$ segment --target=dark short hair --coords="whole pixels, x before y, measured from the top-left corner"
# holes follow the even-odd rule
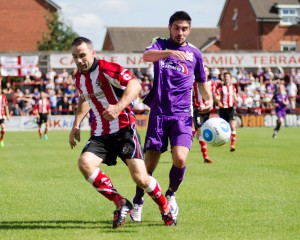
[[[230,72],[228,71],[227,71],[223,73],[223,76],[228,75],[232,76]]]
[[[82,43],[86,43],[90,48],[93,48],[93,43],[90,39],[83,37],[78,37],[74,39],[71,46],[73,47],[74,46],[78,46],[82,44]]]
[[[191,22],[192,20],[188,13],[184,11],[178,11],[176,12],[171,16],[169,20],[169,24],[170,26],[176,21],[180,20],[187,21],[191,26]]]

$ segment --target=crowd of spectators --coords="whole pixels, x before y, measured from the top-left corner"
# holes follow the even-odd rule
[[[290,102],[288,109],[289,112],[296,112],[300,107],[300,69],[293,68],[288,70],[279,67],[274,69],[268,68],[260,68],[255,69],[235,68],[227,69],[211,68],[209,78],[217,84],[222,82],[223,73],[227,71],[231,72],[233,84],[236,84],[238,91],[238,101],[236,105],[237,112],[244,113],[254,113],[258,114],[265,113],[270,113],[272,110],[272,98],[276,91],[276,85],[280,82],[284,82]],[[33,108],[40,97],[41,91],[47,92],[51,108],[52,115],[71,115],[75,113],[78,102],[78,95],[74,86],[74,76],[75,70],[69,73],[65,68],[59,73],[50,68],[50,71],[44,74],[38,72],[33,76],[25,76],[21,82],[16,82],[6,81],[2,88],[10,103],[10,107],[11,115],[15,116],[32,115],[34,114]],[[137,69],[132,69],[132,73],[140,80],[142,87],[140,95],[134,102],[134,111],[138,114],[149,114],[149,108],[141,101],[149,92],[152,86],[153,78],[153,72],[151,68],[150,69]]]
[[[280,67],[273,69],[269,67],[264,69],[260,67],[252,71],[241,68],[240,69],[234,68],[229,70],[231,72],[233,84],[236,84],[237,88],[238,103],[236,105],[237,112],[244,113],[255,113],[259,114],[264,113],[269,113],[273,111],[272,98],[278,89],[277,87],[280,83],[284,83],[288,97],[290,101],[290,105],[287,108],[289,113],[295,112],[300,106],[300,68],[296,70],[295,68],[284,71],[284,69]],[[216,69],[212,69],[211,74],[213,80],[217,82],[221,81],[223,72],[228,70],[226,69],[221,70]],[[216,73],[220,73],[216,79]]]

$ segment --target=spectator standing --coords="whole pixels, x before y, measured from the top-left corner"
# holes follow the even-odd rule
[[[34,101],[37,102],[41,97],[41,95],[38,87],[34,87],[33,93],[32,96]]]
[[[24,113],[20,107],[18,103],[14,104],[14,105],[10,113],[10,116],[23,116],[24,114]]]
[[[72,105],[71,100],[69,100],[67,95],[65,94],[64,94],[62,99],[59,103],[58,101],[58,110],[59,114],[64,115],[68,115],[72,114]]]
[[[49,72],[46,73],[46,77],[50,80],[52,80],[54,83],[54,80],[57,75],[56,71],[52,68],[50,68]]]
[[[29,89],[30,92],[32,90],[32,86],[30,85],[32,85],[32,81],[29,74],[28,73],[25,77],[24,81],[23,82],[24,89]]]
[[[50,89],[49,91],[48,89],[49,95],[49,99],[51,111],[51,115],[57,115],[57,103],[58,105],[57,97],[56,93],[54,89]]]
[[[296,83],[295,84],[294,79],[295,78],[291,77],[289,78],[289,82],[286,87],[287,93],[290,103],[290,110],[293,111],[296,107],[296,101],[298,90]]]

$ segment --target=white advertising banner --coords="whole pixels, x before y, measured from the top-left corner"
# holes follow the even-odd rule
[[[270,127],[274,128],[276,125],[277,117],[276,115],[266,114],[259,115],[255,114],[243,114],[236,117],[236,123],[238,127]],[[33,116],[20,116],[22,117],[12,116],[9,121],[5,120],[6,130],[9,131],[30,131],[39,129],[36,123],[36,118]],[[55,115],[50,117],[50,130],[70,130],[73,125],[74,120],[74,116]],[[300,115],[294,114],[287,114],[282,125],[284,127],[300,127]],[[142,130],[146,130],[148,125],[148,115],[136,115],[137,129]],[[89,130],[90,128],[87,117],[85,118],[81,126],[81,130]],[[212,114],[211,117],[217,116],[217,114]]]
[[[275,53],[267,52],[238,52],[234,53],[218,52],[212,53],[203,53],[203,60],[205,64],[211,67],[251,67],[255,68],[259,67],[279,67],[277,66],[286,67],[300,67],[300,52],[273,52]],[[127,68],[148,68],[150,64],[144,62],[142,57],[142,53],[139,54],[135,53],[114,54],[106,53],[97,53],[97,58],[108,60],[106,61],[116,62],[123,66]],[[64,53],[60,54],[50,54],[50,66],[53,68],[66,68],[68,69],[76,67],[72,58],[71,53]]]
[[[25,131],[36,130],[38,129],[38,125],[36,123],[36,117],[32,116],[22,116],[20,117],[16,116],[12,116],[9,121],[7,119],[5,122],[7,132],[8,131]],[[74,120],[74,116],[70,115],[71,116],[63,115],[55,115],[50,117],[50,130],[62,130],[71,129],[73,125]],[[85,130],[89,130],[90,128],[87,117],[85,118],[82,123],[81,125],[81,129]]]
[[[38,67],[38,63],[39,57],[37,56],[17,56],[13,57],[7,56],[2,56],[0,57],[1,75],[4,76],[25,76],[28,74],[33,75],[36,71]]]
[[[209,66],[224,67],[234,67],[232,66],[241,67],[251,67],[255,68],[259,66],[262,67],[300,67],[300,52],[291,52],[269,53],[260,52],[254,53],[224,53],[207,53],[203,54],[203,62]]]
[[[111,62],[115,62],[127,68],[147,68],[151,65],[150,64],[143,61],[143,55],[141,54],[127,53],[129,54],[117,54],[101,53],[97,53],[96,56],[97,58],[106,60]],[[76,66],[73,60],[71,52],[70,54],[67,53],[63,54],[51,54],[50,57],[50,66],[53,68],[57,69],[64,68],[68,69],[72,68],[76,68]]]

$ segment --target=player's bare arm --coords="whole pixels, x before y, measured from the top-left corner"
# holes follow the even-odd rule
[[[6,115],[8,121],[10,119],[10,115],[8,106],[6,106],[5,110],[6,108]]]
[[[143,59],[146,62],[155,62],[168,57],[172,56],[181,60],[185,61],[189,59],[190,58],[186,53],[182,51],[172,50],[151,50],[144,52]]]
[[[141,90],[141,86],[138,80],[134,79],[132,80],[130,80],[127,85],[122,97],[115,105],[109,105],[103,112],[103,117],[108,120],[112,120],[118,117],[119,114],[132,102],[137,98],[139,93]]]
[[[205,100],[206,102],[206,106],[203,108],[199,109],[202,113],[210,111],[213,107],[213,99],[212,95],[211,88],[207,82],[200,82],[202,83],[198,83],[198,87],[200,91],[200,93]]]
[[[88,103],[81,95],[80,97],[77,111],[75,115],[75,119],[73,125],[73,126],[69,135],[69,143],[72,149],[77,145],[76,140],[79,142],[80,142],[80,125],[82,121],[88,112],[90,108]]]

